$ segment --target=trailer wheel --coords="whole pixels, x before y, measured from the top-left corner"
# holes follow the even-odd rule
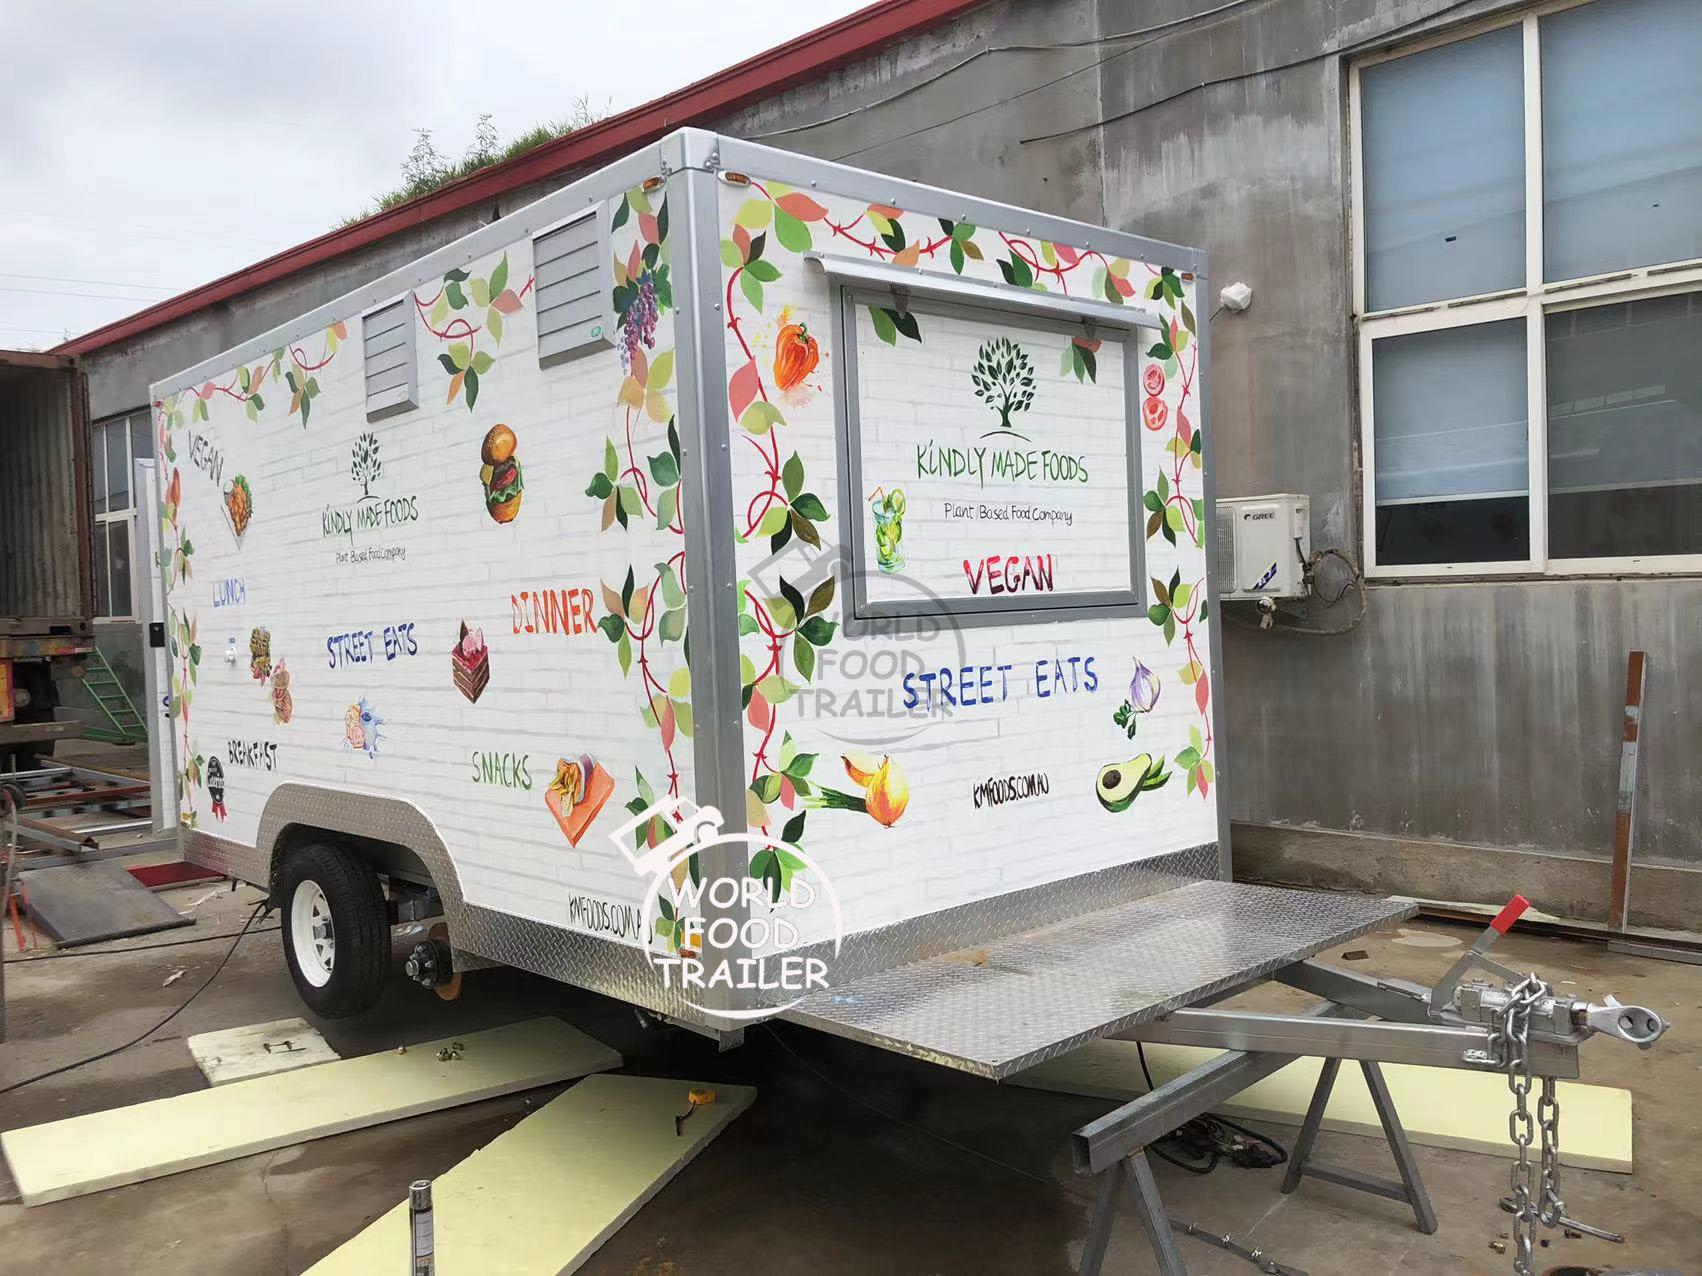
[[[337,1018],[358,1014],[378,1001],[389,973],[390,941],[388,920],[379,880],[369,866],[336,847],[316,843],[296,850],[285,864],[278,896],[286,961],[300,998],[320,1017]]]

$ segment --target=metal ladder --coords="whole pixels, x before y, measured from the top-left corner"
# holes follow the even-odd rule
[[[101,651],[96,647],[88,656],[82,684],[111,726],[89,726],[84,733],[86,738],[114,744],[133,744],[146,740],[146,727],[135,706],[117,678]]]

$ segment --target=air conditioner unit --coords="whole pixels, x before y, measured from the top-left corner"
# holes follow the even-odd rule
[[[1306,495],[1282,493],[1263,496],[1219,499],[1216,504],[1217,591],[1223,600],[1269,599],[1303,597],[1309,592],[1304,570],[1311,553],[1309,499]]]

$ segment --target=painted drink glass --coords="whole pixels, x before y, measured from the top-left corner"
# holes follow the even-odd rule
[[[889,500],[878,500],[870,504],[874,519],[875,545],[877,553],[877,566],[881,572],[891,574],[902,570],[905,564],[905,556],[902,548],[903,514],[902,506],[895,507]]]

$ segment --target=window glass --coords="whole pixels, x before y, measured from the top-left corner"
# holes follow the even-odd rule
[[[1695,292],[1548,314],[1547,320],[1550,557],[1565,558],[1702,553],[1702,293]]]
[[[1542,88],[1545,278],[1556,281],[1702,256],[1702,11],[1695,0],[1602,0],[1547,16],[1540,20]]]
[[[132,463],[138,459],[152,458],[154,454],[152,426],[149,413],[145,411],[132,415],[129,419]]]
[[[94,510],[97,514],[106,512],[108,503],[108,481],[105,446],[106,432],[105,427],[97,425],[90,430],[90,467],[93,480],[94,498]]]
[[[1373,395],[1377,561],[1382,564],[1500,561],[1529,558],[1527,369],[1524,320],[1516,319],[1380,339],[1373,344]]]
[[[1369,67],[1360,74],[1367,304],[1374,311],[1521,287],[1525,276],[1523,86],[1522,35],[1517,25]]]
[[[116,616],[129,616],[132,611],[132,596],[130,550],[130,530],[133,520],[127,516],[106,522],[105,527],[109,542],[111,609],[108,614]]]
[[[122,419],[104,426],[108,501],[108,510],[113,511],[128,509],[131,504],[129,492],[130,482],[128,459],[128,422]]]

